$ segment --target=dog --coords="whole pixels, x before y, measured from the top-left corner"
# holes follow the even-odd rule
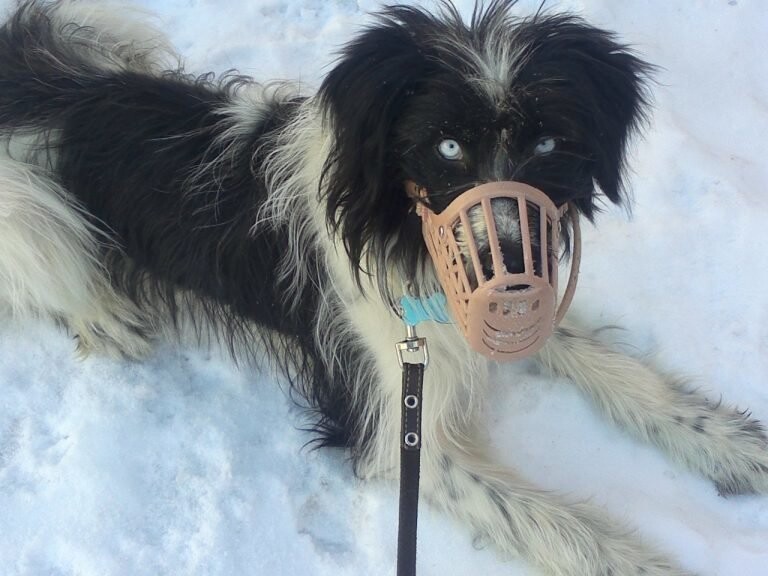
[[[519,181],[541,189],[558,207],[568,203],[591,220],[602,197],[623,204],[626,143],[645,121],[653,68],[611,34],[569,14],[540,12],[524,19],[509,15],[515,0],[496,0],[476,9],[467,23],[447,1],[431,12],[411,5],[386,8],[346,46],[315,95],[307,96],[290,84],[258,84],[243,76],[188,75],[162,34],[126,10],[99,2],[26,0],[0,30],[0,126],[5,148],[0,165],[0,202],[10,214],[0,222],[0,302],[13,313],[49,316],[76,335],[80,353],[103,352],[139,358],[149,353],[158,334],[191,324],[199,338],[216,337],[238,355],[273,365],[308,404],[318,445],[346,447],[361,478],[398,477],[401,373],[392,351],[405,332],[396,305],[402,295],[426,296],[441,291],[415,209],[422,202],[439,213],[466,190],[486,182]],[[428,340],[431,362],[424,381],[431,394],[423,410],[422,495],[506,554],[518,554],[547,574],[563,576],[684,576],[691,572],[616,524],[596,506],[570,503],[531,485],[492,461],[483,444],[479,413],[489,367],[453,325],[425,322],[418,330]],[[768,493],[768,441],[759,422],[723,403],[713,403],[681,381],[612,348],[566,321],[561,323],[535,358],[546,372],[569,378],[611,422],[664,451],[670,458],[710,479],[722,494]],[[492,212],[502,222],[500,242],[520,246],[511,203],[495,202]],[[472,222],[487,257],[490,241],[481,222]],[[408,194],[406,181],[428,191],[423,199]]]

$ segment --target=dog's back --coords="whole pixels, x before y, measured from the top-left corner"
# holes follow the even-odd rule
[[[267,143],[265,136],[280,127],[296,106],[287,99],[263,98],[259,108],[249,109],[251,129],[234,134],[232,127],[245,119],[236,116],[245,108],[232,105],[236,92],[254,89],[246,78],[231,77],[216,82],[211,76],[189,77],[179,68],[165,69],[160,66],[173,61],[163,42],[138,26],[126,27],[139,38],[116,36],[112,28],[100,28],[120,19],[96,4],[27,2],[0,31],[0,127],[7,137],[9,157],[50,181],[71,206],[74,199],[91,217],[89,226],[110,255],[112,280],[129,294],[140,299],[148,289],[163,291],[147,283],[146,271],[175,289],[182,288],[234,308],[237,313],[281,329],[269,312],[253,306],[254,298],[245,303],[229,288],[243,285],[270,302],[276,288],[269,271],[275,269],[284,238],[272,227],[250,231],[266,192],[252,151]],[[110,238],[115,246],[103,245]]]
[[[267,222],[253,226],[267,195],[262,162],[273,150],[273,139],[295,115],[302,102],[288,86],[263,87],[242,76],[187,75],[163,38],[124,7],[67,0],[55,3],[33,1],[24,3],[0,31],[0,126],[7,152],[0,165],[3,188],[0,201],[11,213],[0,221],[0,276],[0,298],[18,314],[33,313],[58,317],[77,334],[82,351],[100,347],[132,355],[145,354],[158,311],[175,320],[190,307],[234,349],[261,339],[273,361],[289,374],[323,417],[336,414],[322,427],[331,443],[345,443],[345,426],[329,423],[348,419],[345,399],[333,390],[312,335],[323,272],[311,245],[302,248],[308,282],[303,282],[294,298],[284,297],[293,281],[278,271],[289,244],[287,227]]]

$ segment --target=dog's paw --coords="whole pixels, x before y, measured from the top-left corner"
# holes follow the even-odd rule
[[[747,411],[740,411],[720,401],[714,402],[697,392],[677,385],[671,389],[678,396],[666,406],[670,407],[663,418],[654,422],[650,436],[661,447],[676,459],[713,482],[723,496],[743,494],[768,493],[768,438],[764,426]],[[658,411],[664,413],[663,408]]]
[[[588,554],[587,566],[579,567],[572,572],[568,572],[568,576],[583,576],[588,574],[595,576],[699,576],[691,572],[683,569],[667,556],[644,543],[633,534],[622,534],[610,533],[596,536],[594,554]]]
[[[600,510],[588,504],[579,504],[571,508],[578,520],[578,524],[569,524],[567,533],[561,531],[567,551],[560,560],[565,564],[556,565],[554,573],[560,576],[698,576],[684,569],[670,557],[645,541],[634,531],[617,524]]]
[[[723,450],[719,460],[708,475],[715,484],[721,496],[748,494],[768,493],[768,436],[763,425],[758,421],[752,418],[748,412],[734,411],[728,421],[730,430],[727,450]],[[699,427],[706,433],[706,426],[703,422]],[[715,437],[712,442],[718,442]]]
[[[107,313],[101,315],[95,320],[78,319],[67,322],[70,329],[74,332],[77,343],[77,352],[79,356],[84,357],[92,353],[121,358],[140,358],[149,354],[151,350],[151,337],[152,331],[148,322],[135,312],[119,314]]]
[[[146,332],[138,326],[112,323],[107,325],[92,323],[80,327],[77,331],[75,336],[77,343],[77,355],[83,358],[93,353],[121,358],[140,358],[148,355],[151,349],[151,344]]]
[[[603,564],[594,572],[595,576],[699,576],[683,569],[664,556],[645,549],[624,550],[620,548],[603,552],[600,557],[604,559]]]

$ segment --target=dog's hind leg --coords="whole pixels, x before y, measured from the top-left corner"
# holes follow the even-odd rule
[[[79,352],[86,353],[92,350],[137,357],[148,352],[147,327],[136,307],[112,288],[107,272],[98,259],[102,245],[80,209],[69,200],[65,191],[46,175],[44,169],[3,157],[0,161],[0,306],[15,317],[34,316],[48,316],[67,325],[77,336]]]
[[[685,380],[667,375],[655,369],[649,364],[613,350],[589,334],[567,326],[561,326],[539,355],[540,362],[554,374],[570,378],[610,420],[644,441],[652,442],[677,461],[711,479],[722,494],[768,492],[768,440],[761,425],[746,412],[739,411],[720,402],[710,400],[690,386]]]

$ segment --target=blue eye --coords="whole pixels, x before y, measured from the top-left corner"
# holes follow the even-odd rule
[[[557,142],[555,138],[546,138],[539,141],[536,145],[534,149],[534,155],[542,155],[547,154],[555,150],[557,146]]]
[[[442,157],[448,160],[461,160],[463,157],[463,151],[460,144],[455,139],[443,139],[438,146],[438,151]]]

